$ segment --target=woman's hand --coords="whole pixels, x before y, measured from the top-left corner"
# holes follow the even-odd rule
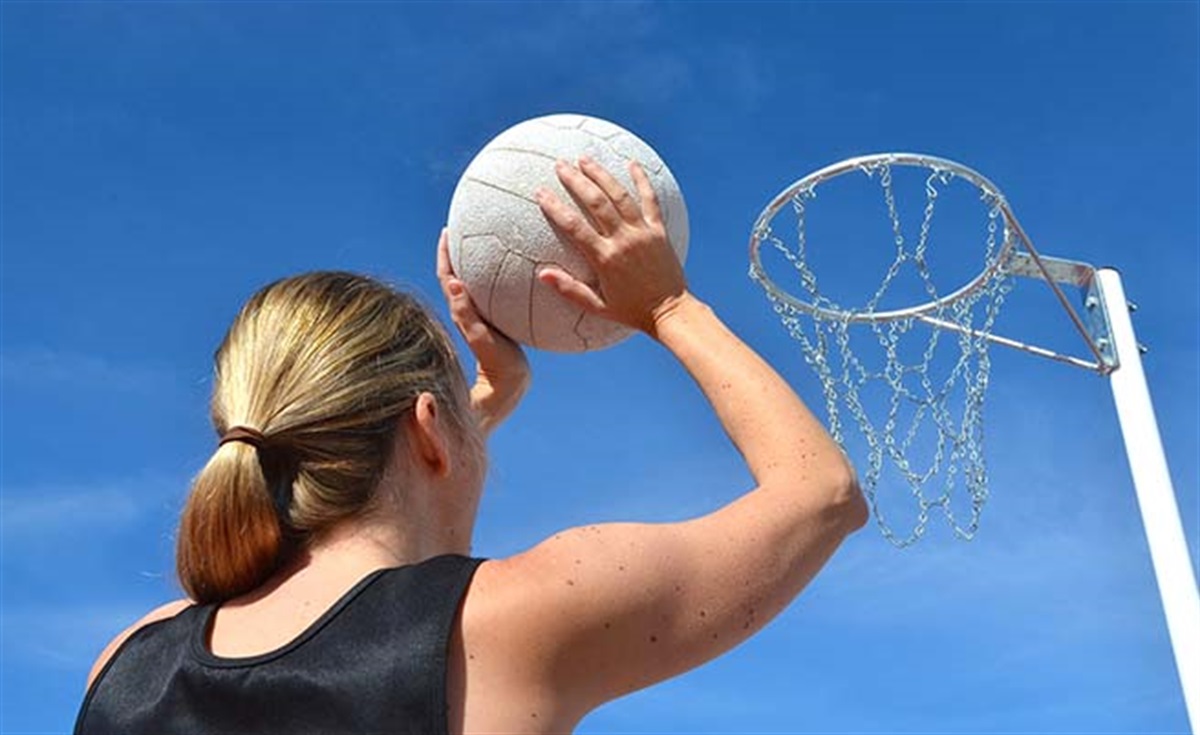
[[[547,266],[538,271],[539,280],[555,289],[565,298],[589,312],[656,336],[658,324],[689,296],[682,267],[668,240],[658,201],[647,175],[636,161],[628,167],[638,192],[636,196],[627,191],[608,171],[588,157],[582,157],[577,168],[561,160],[556,167],[558,178],[582,212],[576,210],[547,190],[538,190],[536,199],[548,221],[562,239],[576,248],[591,266],[598,280],[598,289],[590,286],[557,267]]]
[[[447,230],[443,229],[438,245],[437,274],[453,320],[476,359],[476,380],[470,392],[472,406],[479,417],[484,431],[488,433],[513,411],[530,385],[531,373],[525,354],[519,345],[487,323],[478,313],[463,282],[455,276],[450,262]]]

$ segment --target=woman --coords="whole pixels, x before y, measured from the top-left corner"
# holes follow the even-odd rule
[[[448,264],[445,232],[439,245],[439,276],[454,319],[479,363],[475,385],[469,391],[447,335],[414,300],[363,277],[334,273],[309,274],[273,283],[246,303],[217,354],[212,416],[221,441],[195,481],[181,520],[177,564],[187,598],[155,610],[116,638],[95,662],[77,733],[567,732],[594,707],[698,666],[752,635],[794,598],[868,512],[842,452],[784,381],[691,293],[665,235],[658,204],[643,170],[631,164],[636,196],[586,157],[577,166],[559,162],[558,177],[586,216],[543,190],[537,199],[550,223],[588,259],[599,280],[595,289],[550,266],[537,276],[569,300],[596,314],[644,331],[679,359],[701,387],[758,484],[755,489],[709,515],[679,523],[599,525],[567,530],[512,558],[484,561],[467,556],[485,472],[484,436],[514,408],[530,381],[522,350],[482,322]]]

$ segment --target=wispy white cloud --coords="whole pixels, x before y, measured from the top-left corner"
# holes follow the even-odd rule
[[[112,488],[104,488],[90,491],[55,491],[51,494],[26,495],[0,498],[0,525],[6,536],[19,532],[43,533],[49,530],[68,530],[84,525],[121,525],[136,520],[142,512],[138,502],[130,493]]]
[[[7,544],[15,540],[33,536],[41,538],[51,534],[70,534],[85,529],[117,529],[126,527],[178,501],[186,484],[179,479],[157,474],[147,474],[121,480],[101,480],[93,484],[73,482],[59,484],[48,482],[22,487],[5,487],[0,490],[0,529]]]
[[[1028,523],[1019,536],[1005,537],[993,535],[978,541],[933,540],[902,551],[892,549],[876,536],[878,532],[869,525],[834,558],[827,583],[821,589],[824,605],[840,614],[864,616],[864,620],[879,620],[877,603],[885,598],[891,606],[888,618],[918,622],[923,614],[935,614],[940,606],[962,604],[986,598],[993,607],[979,614],[999,617],[1015,611],[1073,620],[1073,631],[1101,620],[1111,624],[1143,625],[1148,605],[1146,599],[1120,598],[1115,586],[1151,573],[1142,538],[1099,525],[1063,528],[1047,520]],[[1107,591],[1115,598],[1102,609],[1095,609],[1096,596]]]
[[[594,38],[623,46],[635,46],[659,30],[663,15],[653,2],[585,2],[558,5],[546,8],[547,12],[521,15],[520,22],[511,24],[505,32],[488,35],[488,45],[497,50],[519,51],[537,56],[550,56],[579,48],[580,29],[586,29]]]
[[[103,648],[115,635],[147,613],[153,604],[140,601],[126,601],[89,605],[53,606],[38,604],[21,605],[6,608],[3,613],[2,634],[5,654],[11,662],[85,671]]]
[[[45,347],[28,347],[8,350],[0,354],[0,379],[6,387],[66,386],[81,389],[100,389],[110,393],[126,393],[149,394],[161,397],[164,391],[178,387],[180,377],[166,368],[141,363],[117,361],[107,357]]]

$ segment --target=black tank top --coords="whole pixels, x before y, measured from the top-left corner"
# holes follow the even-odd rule
[[[446,675],[448,644],[454,618],[470,579],[481,560],[447,554],[410,566],[378,570],[362,580],[298,637],[280,649],[248,658],[221,658],[210,653],[205,642],[217,606],[191,606],[171,618],[149,624],[135,632],[119,647],[90,688],[76,722],[76,735],[204,735],[397,733],[438,734],[447,732]]]

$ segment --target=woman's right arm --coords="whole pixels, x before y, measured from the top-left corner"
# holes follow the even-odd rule
[[[782,378],[724,325],[712,310],[686,290],[681,268],[668,243],[652,190],[641,169],[633,168],[641,203],[621,194],[621,186],[597,165],[585,161],[580,168],[560,167],[560,179],[589,216],[587,221],[561,202],[544,196],[542,206],[553,225],[589,258],[601,283],[598,292],[558,271],[542,277],[571,300],[600,315],[643,329],[676,356],[701,388],[752,473],[756,487],[724,507],[694,520],[665,524],[607,524],[567,530],[517,556],[483,565],[470,594],[497,624],[488,632],[464,630],[465,652],[505,649],[522,652],[509,659],[514,677],[541,694],[540,703],[556,722],[573,722],[601,703],[698,666],[742,641],[782,610],[821,568],[847,534],[866,523],[867,509],[845,455]]]

